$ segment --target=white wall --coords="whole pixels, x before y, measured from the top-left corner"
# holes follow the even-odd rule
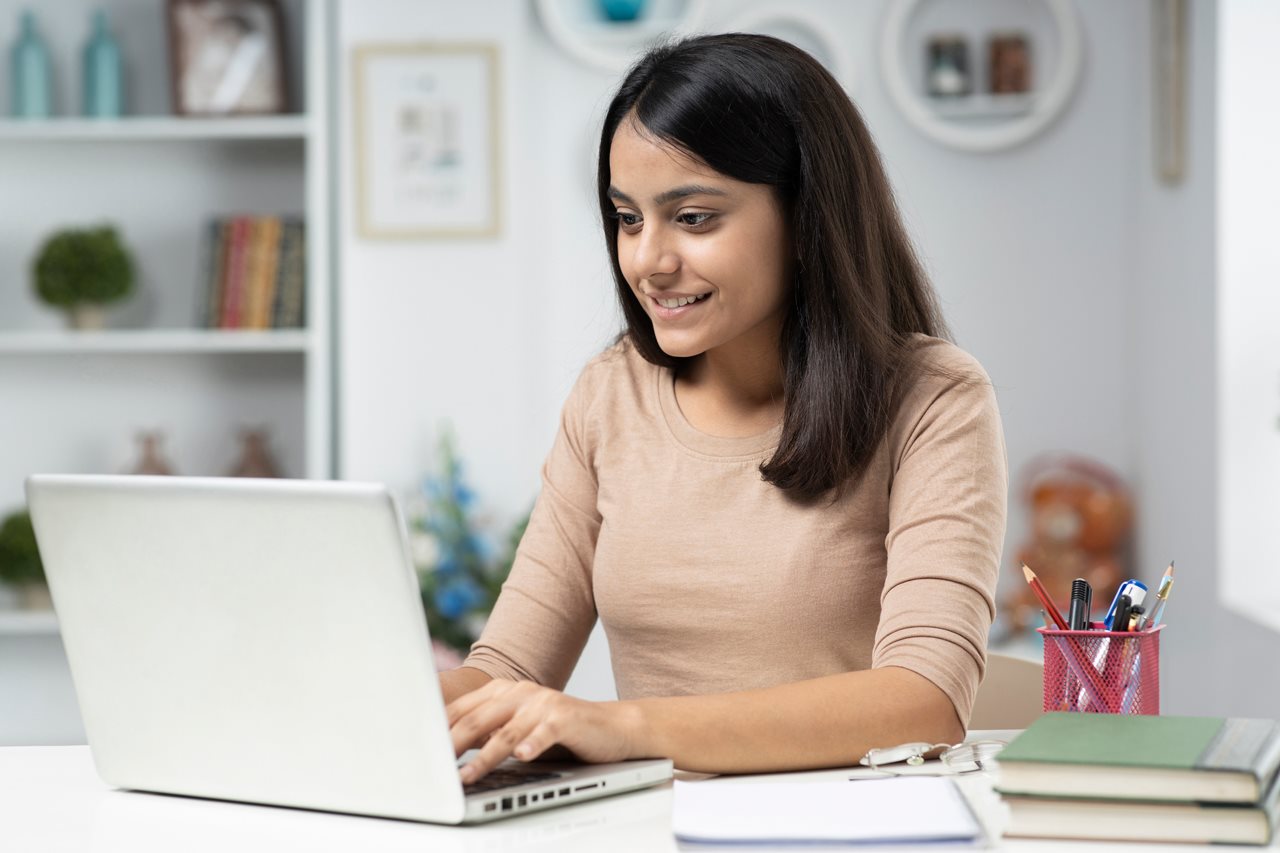
[[[1087,55],[1081,85],[1067,113],[1040,138],[996,156],[946,150],[916,133],[894,109],[878,79],[876,44],[885,3],[712,1],[708,29],[721,29],[755,9],[788,6],[821,13],[852,69],[853,93],[880,146],[910,226],[931,272],[958,341],[982,361],[998,386],[1013,473],[1039,450],[1068,449],[1099,457],[1141,486],[1140,564],[1144,576],[1156,575],[1171,555],[1179,560],[1178,633],[1170,632],[1165,710],[1226,708],[1228,695],[1204,692],[1194,676],[1213,669],[1213,630],[1224,626],[1212,604],[1194,621],[1195,605],[1214,596],[1212,413],[1212,117],[1213,7],[1197,2],[1194,23],[1192,172],[1185,186],[1170,190],[1153,186],[1149,136],[1149,5],[1080,0]],[[442,417],[455,422],[477,491],[508,517],[524,509],[537,490],[539,467],[554,433],[560,402],[581,365],[618,327],[591,189],[595,132],[617,78],[580,65],[551,44],[528,3],[476,4],[376,0],[341,5],[338,28],[344,84],[352,45],[368,41],[473,38],[497,40],[504,60],[504,231],[496,241],[378,244],[356,240],[347,207],[341,227],[339,456],[342,476],[412,487],[429,459],[431,431]],[[597,636],[570,688],[586,696],[609,695],[607,661]],[[1023,511],[1013,495],[1006,564],[1023,536]],[[349,138],[342,154],[342,197],[352,198]],[[340,123],[349,126],[350,92],[342,91]]]
[[[1275,160],[1276,141],[1280,139],[1280,111],[1256,108],[1274,83],[1275,34],[1280,33],[1280,5],[1254,0],[1238,0],[1223,6],[1220,19],[1217,142],[1219,149],[1217,177],[1218,299],[1218,464],[1221,577],[1223,594],[1233,608],[1280,630],[1280,576],[1273,565],[1280,550],[1280,377],[1280,246],[1275,234],[1275,206],[1280,187],[1280,169]]]
[[[1226,528],[1219,530],[1218,445],[1231,437],[1218,432],[1219,374],[1233,381],[1237,361],[1230,351],[1235,342],[1217,335],[1215,234],[1241,213],[1220,208],[1218,175],[1232,176],[1236,192],[1247,185],[1259,216],[1274,223],[1273,201],[1280,186],[1280,170],[1273,157],[1250,157],[1251,174],[1234,173],[1237,155],[1253,147],[1248,137],[1264,131],[1267,110],[1257,110],[1258,99],[1275,76],[1269,69],[1280,24],[1272,3],[1235,0],[1220,4],[1193,4],[1188,173],[1186,184],[1173,190],[1156,185],[1148,169],[1141,177],[1139,196],[1139,270],[1135,290],[1134,449],[1144,503],[1140,547],[1150,564],[1178,557],[1177,599],[1168,606],[1184,621],[1171,624],[1162,654],[1163,685],[1168,706],[1181,712],[1274,716],[1280,703],[1280,687],[1268,671],[1260,678],[1253,662],[1270,662],[1280,651],[1278,634],[1219,604]],[[1263,491],[1280,473],[1261,453],[1242,466]],[[1255,301],[1250,308],[1270,332],[1270,358],[1276,358],[1275,311],[1267,319],[1266,302]],[[1264,592],[1275,578],[1274,553],[1252,568]],[[1221,72],[1245,86],[1245,104],[1223,94]],[[1239,111],[1222,128],[1234,131],[1218,151],[1220,108]],[[1252,386],[1276,403],[1275,373]],[[1258,293],[1277,290],[1274,275],[1256,280]],[[1262,535],[1275,530],[1274,503],[1271,517],[1258,517]],[[1274,124],[1264,149],[1272,153],[1280,136]],[[1242,242],[1256,250],[1266,247],[1249,231]],[[1232,456],[1263,448],[1230,448]],[[1229,21],[1228,30],[1217,32],[1221,20]],[[1258,117],[1247,120],[1240,107]],[[1141,144],[1149,150],[1149,130]]]

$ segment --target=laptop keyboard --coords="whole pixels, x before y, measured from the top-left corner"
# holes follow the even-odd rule
[[[470,794],[481,793],[514,786],[557,778],[564,774],[553,772],[540,772],[518,768],[497,768],[478,781],[464,786],[464,794]]]

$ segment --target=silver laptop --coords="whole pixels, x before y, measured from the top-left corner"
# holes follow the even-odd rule
[[[454,824],[479,822],[654,785],[672,777],[671,761],[651,760],[595,765],[505,762],[499,775],[465,787],[460,782],[402,518],[392,496],[383,486],[340,482],[159,477],[34,475],[26,483],[27,497],[95,765],[106,783],[128,789]]]

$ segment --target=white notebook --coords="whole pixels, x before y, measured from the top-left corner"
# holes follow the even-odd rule
[[[854,781],[806,782],[757,782],[729,779],[674,782],[673,832],[681,842],[714,844],[797,843],[863,843],[867,844],[940,843],[971,845],[982,841],[982,829],[965,799],[950,778],[917,776]]]

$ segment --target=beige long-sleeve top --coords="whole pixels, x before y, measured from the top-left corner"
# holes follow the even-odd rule
[[[978,362],[951,343],[917,335],[922,358],[954,375],[950,378],[924,373],[906,393],[889,432],[863,477],[835,504],[799,505],[761,477],[757,467],[775,450],[782,427],[747,438],[716,437],[699,431],[684,418],[676,401],[673,371],[648,363],[624,340],[587,364],[564,405],[558,434],[543,468],[543,486],[509,576],[485,629],[464,663],[497,678],[530,680],[562,690],[598,617],[604,622],[619,698],[722,693],[884,666],[904,667],[929,679],[951,698],[962,721],[967,721],[983,670],[1006,519],[1007,468],[1002,430],[993,388]]]

